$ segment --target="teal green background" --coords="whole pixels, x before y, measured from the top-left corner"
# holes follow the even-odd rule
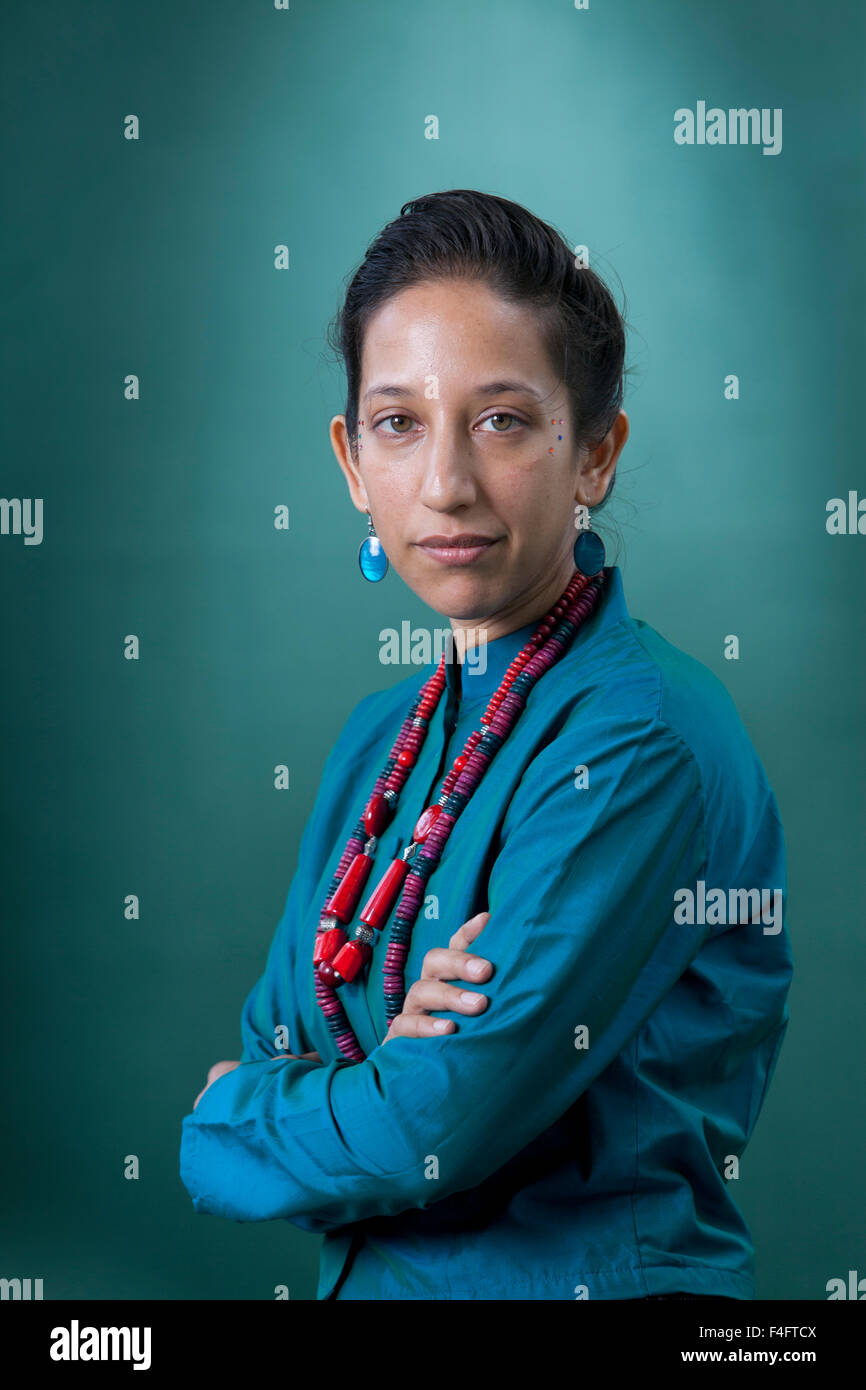
[[[410,673],[378,662],[380,628],[445,625],[392,573],[377,587],[360,578],[356,551],[365,531],[329,447],[327,423],[346,403],[324,336],[347,276],[377,232],[412,196],[468,186],[521,202],[589,251],[629,321],[628,441],[602,531],[623,574],[630,611],[717,672],[735,700],[778,796],[788,843],[790,924],[795,964],[789,1033],[735,1192],[756,1241],[758,1297],[824,1299],[827,1280],[866,1270],[863,1197],[863,998],[864,536],[826,534],[827,500],[866,488],[858,406],[864,363],[863,7],[771,0],[571,5],[564,0],[339,3],[118,5],[50,2],[8,10],[3,21],[5,347],[2,377],[2,496],[44,498],[43,544],[2,535],[3,1112],[1,1276],[43,1278],[45,1297],[272,1299],[279,1283],[296,1299],[314,1298],[319,1240],[287,1224],[242,1225],[196,1216],[176,1169],[181,1123],[214,1060],[239,1056],[238,1018],[284,904],[324,759],[350,710],[366,694]],[[783,152],[764,157],[759,146],[679,147],[673,139],[675,109],[711,105],[783,108]],[[739,374],[741,399],[724,400],[724,376]],[[126,374],[140,376],[141,400],[124,400]],[[274,246],[290,246],[290,270],[274,270]],[[140,660],[123,659],[124,636],[139,635]],[[723,659],[726,634],[740,636],[740,660]],[[139,1155],[140,1180],[123,1178],[125,1155]],[[140,895],[141,920],[124,919],[128,893]],[[289,790],[274,789],[274,765],[290,767]],[[274,530],[273,509],[290,507],[289,531]],[[123,138],[127,114],[140,117],[140,140]],[[440,117],[439,140],[423,138],[428,114]]]

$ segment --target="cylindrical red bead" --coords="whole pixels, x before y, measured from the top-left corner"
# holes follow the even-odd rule
[[[380,882],[366,904],[360,916],[360,921],[374,928],[381,928],[388,916],[401,887],[409,866],[407,861],[400,859],[394,859]]]
[[[343,946],[332,962],[334,973],[346,982],[351,982],[360,970],[371,953],[371,949],[367,943],[356,941],[350,941]]]
[[[314,946],[313,963],[317,966],[322,962],[332,959],[346,942],[346,935],[341,928],[335,927],[322,932],[318,932],[316,938]]]
[[[326,905],[325,911],[336,916],[341,921],[346,923],[351,921],[361,894],[373,864],[372,856],[359,852],[354,858],[337,889]]]

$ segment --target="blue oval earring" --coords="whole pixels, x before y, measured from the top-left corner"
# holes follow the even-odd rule
[[[577,536],[574,543],[573,552],[575,567],[587,578],[592,578],[601,572],[605,562],[605,548],[601,537],[591,529],[589,509],[584,504],[576,504],[575,526],[579,527]]]
[[[368,535],[361,544],[359,548],[359,564],[363,577],[371,582],[379,582],[385,575],[389,567],[388,557],[384,551],[381,541],[376,535],[370,512],[368,510]]]

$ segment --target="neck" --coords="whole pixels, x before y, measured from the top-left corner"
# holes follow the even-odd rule
[[[467,653],[527,625],[534,620],[540,622],[552,609],[568,585],[575,570],[573,555],[569,553],[556,570],[552,578],[548,578],[494,614],[483,618],[449,618],[457,660],[462,663]]]

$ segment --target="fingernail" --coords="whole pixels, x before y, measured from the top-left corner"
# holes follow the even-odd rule
[[[439,1019],[436,1019],[433,1024],[434,1031],[441,1032],[447,1030],[449,1026],[449,1020]]]
[[[480,978],[485,971],[486,967],[486,963],[481,960],[475,960],[470,962],[467,968],[470,975],[475,978]]]
[[[463,1002],[476,1005],[481,1000],[482,996],[474,992],[462,991],[460,997]]]

